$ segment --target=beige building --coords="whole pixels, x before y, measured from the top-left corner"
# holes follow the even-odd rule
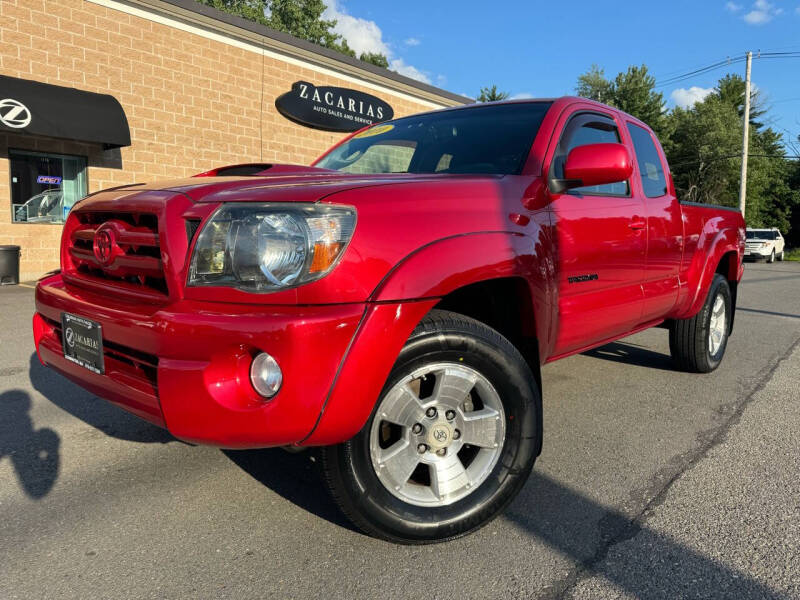
[[[377,119],[377,104],[399,116],[464,103],[470,100],[187,0],[0,0],[0,244],[21,245],[21,280],[29,280],[58,267],[58,249],[62,223],[71,205],[84,194],[122,184],[188,176],[223,165],[258,162],[307,164],[344,135],[343,131]],[[298,106],[304,99],[314,102],[311,121],[324,112],[323,125],[277,110],[275,101],[283,95]]]

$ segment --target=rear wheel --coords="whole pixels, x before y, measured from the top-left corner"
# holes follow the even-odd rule
[[[721,274],[715,274],[710,287],[707,298],[700,312],[692,318],[672,321],[669,329],[671,354],[676,365],[680,370],[705,373],[711,372],[719,366],[727,345],[732,313],[732,304],[730,288],[726,279]]]
[[[532,468],[540,445],[539,391],[529,367],[514,346],[495,331],[474,320],[446,311],[432,311],[415,330],[398,358],[372,414],[362,431],[346,443],[323,449],[323,469],[332,494],[344,513],[360,528],[371,535],[399,543],[429,543],[458,537],[485,525],[507,505],[523,486]]]
[[[783,261],[784,259],[784,251],[782,251],[782,252],[778,254],[777,259],[779,261]]]

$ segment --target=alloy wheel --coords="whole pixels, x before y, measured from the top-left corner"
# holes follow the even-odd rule
[[[370,456],[379,480],[390,493],[407,503],[430,507],[449,505],[465,497],[480,486],[495,466],[501,454],[505,432],[505,417],[503,405],[496,390],[486,378],[473,368],[458,363],[434,363],[416,370],[395,384],[384,396],[379,406],[370,433]]]

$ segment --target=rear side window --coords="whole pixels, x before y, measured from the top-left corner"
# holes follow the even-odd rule
[[[649,132],[633,123],[627,123],[628,129],[632,139],[636,155],[642,185],[645,196],[649,198],[662,196],[667,193],[667,185],[663,167],[660,156]]]
[[[570,119],[565,127],[554,156],[552,170],[554,178],[563,179],[566,159],[570,151],[579,146],[602,143],[620,143],[620,137],[615,122],[610,118],[592,113],[580,113]],[[629,186],[627,181],[607,184],[574,188],[568,193],[575,193],[591,195],[622,196],[629,196]]]

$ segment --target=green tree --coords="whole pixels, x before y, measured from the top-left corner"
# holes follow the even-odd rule
[[[225,12],[227,12],[264,25],[268,25],[267,11],[270,0],[196,0],[199,2]]]
[[[788,232],[784,232],[789,246],[793,248],[800,248],[800,205],[796,204],[790,216],[790,228]],[[787,180],[789,188],[796,193],[800,193],[800,159],[794,159],[786,162],[788,162],[789,175]],[[800,135],[796,141],[800,145]]]
[[[578,78],[576,89],[578,95],[614,106],[640,119],[652,127],[661,141],[668,158],[678,196],[681,200],[734,206],[738,206],[741,159],[742,120],[744,112],[745,83],[740,76],[730,73],[719,80],[713,92],[689,108],[676,107],[671,111],[666,111],[663,95],[655,90],[655,81],[644,66],[632,66],[610,81],[600,67],[594,65]],[[751,95],[750,134],[746,212],[746,221],[749,227],[779,227],[791,242],[800,245],[800,162],[787,159],[781,136],[762,122],[768,111],[756,90]]]
[[[655,91],[655,78],[650,75],[646,66],[630,66],[626,72],[618,74],[614,81],[614,105],[639,119],[650,126],[659,137],[667,137],[669,133],[668,123],[666,116],[666,104],[662,93]]]
[[[669,161],[678,197],[686,201],[738,206],[737,194],[739,162],[729,158],[741,151],[741,121],[733,105],[724,101],[717,94],[711,94],[687,110],[676,106],[669,118],[673,135],[661,140]]]
[[[781,135],[770,128],[761,128],[754,131],[750,141],[750,152],[754,155],[748,161],[747,199],[745,217],[749,227],[777,227],[787,235],[792,228],[792,215],[800,212],[800,188],[792,185],[793,173],[793,166],[790,160],[786,159]]]
[[[263,0],[267,6],[270,13],[267,24],[273,29],[284,32],[327,48],[336,50],[353,57],[355,53],[341,36],[332,31],[336,24],[336,20],[326,20],[321,18],[326,6],[322,0]]]
[[[479,95],[477,99],[478,102],[487,102],[506,100],[509,96],[508,92],[500,91],[498,90],[496,85],[492,85],[491,87],[482,87]]]
[[[576,91],[577,95],[610,105],[620,109],[648,124],[660,138],[667,137],[669,133],[669,121],[666,114],[666,104],[662,93],[655,91],[655,80],[645,65],[628,67],[627,71],[618,73],[613,81],[606,78],[604,70],[597,65],[593,65],[588,71],[579,77]]]
[[[735,106],[740,117],[743,118],[744,113],[745,83],[741,76],[734,74],[727,74],[718,81],[715,91],[723,100]],[[751,94],[750,123],[752,127],[759,128],[764,125],[757,120],[767,112],[762,107],[763,103],[759,93],[756,89],[751,89]]]
[[[670,115],[672,134],[664,143],[679,197],[684,200],[738,206],[741,159],[741,144],[744,95],[744,82],[736,75],[727,75],[719,80],[714,92],[688,109],[675,108]],[[777,227],[786,234],[793,228],[792,215],[800,212],[800,192],[793,179],[794,167],[791,161],[787,160],[782,138],[778,133],[755,120],[766,113],[756,98],[754,114],[751,113],[746,209],[745,218],[749,227]]]
[[[575,91],[578,96],[597,101],[606,104],[613,105],[615,101],[614,94],[614,84],[605,77],[604,70],[594,63],[588,71],[578,77],[578,84]]]
[[[362,52],[359,58],[362,61],[367,62],[382,68],[388,68],[389,66],[388,60],[386,56],[380,53]]]
[[[337,51],[352,57],[357,55],[343,37],[333,31],[337,21],[323,19],[322,14],[327,7],[322,0],[197,0],[197,1],[221,10],[267,26],[271,28]],[[385,68],[389,67],[387,57],[381,53],[364,53],[360,54],[360,60]]]

